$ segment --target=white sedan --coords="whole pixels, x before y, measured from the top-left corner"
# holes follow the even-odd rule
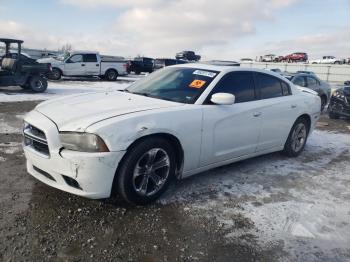
[[[24,150],[27,161],[28,172],[41,181],[53,187],[78,195],[95,199],[109,197],[117,192],[127,201],[134,204],[146,204],[156,199],[165,191],[172,179],[180,179],[216,167],[271,152],[282,151],[293,157],[300,154],[320,115],[320,99],[313,91],[305,89],[300,90],[285,78],[275,73],[264,70],[196,64],[185,64],[166,68],[151,74],[143,79],[136,82],[125,90],[74,95],[41,103],[25,117],[24,132]]]

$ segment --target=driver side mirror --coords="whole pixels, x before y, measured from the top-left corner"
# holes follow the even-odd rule
[[[211,102],[218,105],[231,105],[235,103],[235,96],[233,94],[227,93],[214,93],[211,98]]]

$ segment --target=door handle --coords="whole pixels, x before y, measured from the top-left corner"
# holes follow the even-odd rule
[[[255,117],[259,117],[262,113],[260,112],[256,112],[252,115]]]
[[[99,64],[96,64],[96,67],[99,67]]]
[[[290,106],[292,107],[290,108],[296,108],[298,106],[294,104]]]
[[[81,66],[85,66],[85,64],[81,64]]]

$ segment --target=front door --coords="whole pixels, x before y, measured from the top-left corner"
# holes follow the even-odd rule
[[[257,146],[261,122],[259,108],[259,103],[256,99],[255,87],[252,72],[238,71],[231,72],[224,76],[211,92],[203,106],[202,148],[200,166],[205,166],[214,163],[237,158],[243,156],[253,154]],[[231,105],[217,105],[210,102],[210,97],[216,93],[230,93],[235,95],[236,99],[235,103]]]
[[[81,76],[85,75],[85,65],[83,61],[83,55],[81,54],[76,54],[74,55],[73,55],[65,61],[64,70],[63,70],[64,75],[69,76]]]

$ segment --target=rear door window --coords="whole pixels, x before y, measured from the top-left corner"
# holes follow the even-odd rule
[[[85,54],[84,57],[84,62],[91,62],[95,63],[97,62],[97,58],[96,54]]]
[[[305,77],[301,76],[296,76],[298,77],[295,77],[292,81],[294,84],[299,86],[306,87],[306,84]]]
[[[315,78],[311,77],[308,76],[307,79],[307,86],[311,88],[314,87],[315,87],[319,85],[317,80]]]
[[[260,93],[261,99],[266,99],[279,97],[283,96],[282,88],[281,84],[281,80],[273,76],[261,73],[257,73],[256,75],[257,77],[257,81],[260,89]]]

